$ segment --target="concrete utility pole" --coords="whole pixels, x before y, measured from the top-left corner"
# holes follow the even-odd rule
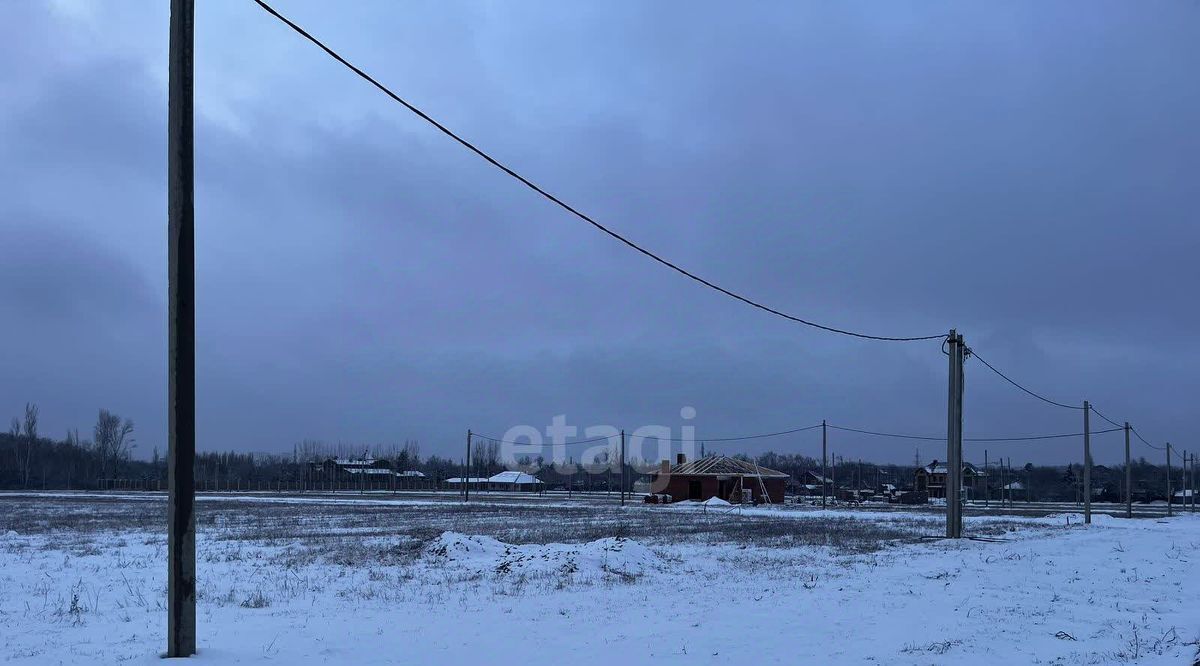
[[[1125,492],[1126,514],[1126,518],[1132,518],[1132,475],[1130,455],[1130,426],[1127,421],[1124,425],[1125,449]]]
[[[836,481],[837,457],[835,454],[832,460],[833,464],[830,468],[830,485],[833,496],[832,500],[836,501],[837,497],[836,493],[837,489]]]
[[[962,428],[963,366],[964,352],[963,337],[952,328],[948,335],[949,374],[947,448],[947,480],[946,484],[947,520],[946,534],[948,538],[962,538],[962,507],[961,503],[962,473]]]
[[[1187,474],[1189,493],[1189,507],[1191,512],[1195,512],[1195,498],[1196,494],[1195,479],[1195,470],[1196,454],[1192,452],[1190,459],[1190,467]]]
[[[1084,429],[1084,459],[1083,482],[1084,504],[1084,520],[1085,524],[1091,524],[1091,482],[1092,460],[1090,448],[1090,413],[1091,409],[1089,403],[1086,399],[1083,403]]]
[[[1191,459],[1191,465],[1189,478],[1189,482],[1191,490],[1191,499],[1190,504],[1191,510],[1194,514],[1196,507],[1196,483],[1195,474],[1196,456],[1193,452]]]
[[[621,479],[621,505],[624,506],[625,504],[627,484],[626,469],[626,442],[623,428],[620,433],[620,438],[621,447],[620,451]]]
[[[827,505],[827,491],[826,487],[827,471],[827,424],[823,418],[822,425],[822,476],[821,480],[822,494],[822,508],[825,509]]]
[[[193,55],[194,0],[171,0],[169,32],[168,145],[168,288],[169,292],[168,483],[168,580],[167,657],[189,657],[196,652],[195,481],[194,475],[195,443],[194,205]]]
[[[1190,508],[1193,513],[1195,512],[1196,482],[1195,484],[1195,472],[1196,456],[1194,452],[1191,457],[1191,464],[1189,476],[1189,483],[1191,494]]]
[[[472,470],[471,449],[472,431],[468,429],[466,439],[466,455],[465,476],[462,478],[464,491],[464,502],[469,501],[469,491],[470,487]]]
[[[988,458],[988,452],[985,448],[984,481],[984,493],[985,507],[989,507],[990,485],[990,470]]]
[[[1016,475],[1012,472],[1011,457],[1007,457],[1007,464],[1006,479],[1009,486],[1008,495],[1008,504],[1010,508],[1013,506],[1013,495],[1011,486],[1016,480]]]
[[[1188,465],[1189,459],[1189,453],[1184,449],[1182,456],[1181,483],[1183,494],[1181,502],[1181,512],[1187,513],[1188,509],[1189,489],[1188,475],[1189,469]]]
[[[1169,442],[1166,445],[1166,484],[1167,506],[1167,517],[1173,516],[1172,499],[1171,474],[1171,446]]]

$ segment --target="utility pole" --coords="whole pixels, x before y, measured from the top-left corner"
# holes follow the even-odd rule
[[[984,493],[985,507],[989,507],[990,483],[990,470],[988,462],[988,452],[985,448],[984,485]]]
[[[1009,488],[1008,493],[1009,507],[1012,508],[1013,504],[1013,490],[1011,486],[1015,481],[1015,475],[1012,470],[1011,461],[1011,457],[1007,457],[1007,466],[1006,479],[1008,479]]]
[[[464,502],[469,502],[469,492],[471,480],[472,467],[471,454],[471,447],[472,433],[470,429],[467,431],[466,444],[466,454],[465,475],[463,478],[464,498]]]
[[[1196,504],[1195,500],[1196,498],[1196,483],[1195,474],[1196,456],[1193,452],[1191,459],[1191,465],[1189,477],[1189,481],[1191,490],[1191,500],[1190,504],[1191,510],[1195,514]]]
[[[1195,472],[1196,456],[1194,452],[1191,457],[1191,464],[1189,477],[1189,483],[1191,491],[1191,496],[1190,507],[1192,512],[1195,513],[1195,501],[1196,493]]]
[[[837,467],[837,457],[836,454],[832,457],[832,464],[830,468],[830,481],[831,491],[833,494],[832,501],[837,501],[837,495],[836,475]]]
[[[195,481],[194,477],[195,441],[194,198],[193,52],[194,40],[194,0],[171,0],[169,32],[168,137],[168,286],[169,296],[168,333],[169,340],[168,433],[168,580],[167,657],[189,657],[196,652]]]
[[[1166,483],[1167,505],[1167,516],[1170,517],[1173,515],[1172,500],[1171,473],[1171,446],[1169,442],[1166,445]]]
[[[1091,482],[1092,460],[1090,448],[1090,413],[1091,409],[1089,403],[1086,399],[1083,403],[1084,429],[1084,459],[1083,482],[1084,504],[1084,520],[1085,524],[1091,524]]]
[[[621,446],[620,453],[621,475],[621,505],[624,506],[625,504],[627,484],[626,469],[626,442],[623,428],[620,433],[620,440]]]
[[[1130,456],[1130,426],[1128,422],[1124,422],[1125,454],[1125,492],[1126,514],[1126,518],[1132,518],[1132,474]]]
[[[1190,468],[1185,469],[1186,479],[1187,477],[1188,494],[1189,500],[1188,504],[1190,513],[1195,511],[1195,497],[1196,493],[1194,473],[1195,469],[1196,454],[1193,452],[1190,458]]]
[[[826,487],[827,473],[827,423],[823,418],[822,425],[822,476],[821,480],[822,494],[822,507],[824,510],[827,506],[827,491]]]
[[[961,499],[962,477],[962,426],[963,368],[964,352],[963,337],[952,328],[948,335],[949,375],[947,445],[947,527],[946,534],[948,538],[962,538],[962,510]]]
[[[1182,453],[1181,484],[1182,495],[1181,502],[1181,513],[1186,513],[1188,509],[1188,466],[1189,455],[1186,449]]]

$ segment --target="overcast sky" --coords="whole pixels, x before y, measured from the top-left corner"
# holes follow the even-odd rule
[[[932,335],[956,326],[987,360],[1048,397],[1072,404],[1089,397],[1106,416],[1131,422],[1153,441],[1198,449],[1200,211],[1200,2],[698,3],[694,2],[354,3],[277,0],[277,7],[417,105],[605,224],[718,283],[805,318],[882,335]],[[839,337],[771,317],[692,283],[620,245],[508,179],[354,76],[247,0],[200,2],[196,19],[196,202],[198,446],[206,450],[289,451],[302,438],[374,444],[419,439],[424,453],[460,456],[466,428],[497,435],[520,423],[543,428],[559,413],[574,425],[681,426],[680,408],[692,405],[699,438],[772,431],[820,422],[929,435],[946,430],[946,362],[937,342],[885,343]],[[17,415],[27,400],[40,404],[43,434],[60,437],[72,426],[88,436],[101,406],[135,419],[140,456],[166,448],[166,106],[168,2],[0,2],[0,416]],[[1079,432],[1083,416],[1037,402],[970,360],[966,368],[966,436]],[[835,433],[830,446],[845,457],[912,462],[915,443]],[[1016,464],[1078,460],[1080,441],[999,446]],[[819,430],[727,449],[820,453]],[[1119,433],[1094,442],[1100,462],[1119,458]],[[923,442],[921,458],[945,458],[945,445]]]

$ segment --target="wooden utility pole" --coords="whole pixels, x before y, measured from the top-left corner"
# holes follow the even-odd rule
[[[961,499],[962,477],[962,428],[963,366],[964,352],[963,337],[952,328],[947,339],[949,360],[947,452],[947,480],[946,484],[947,518],[946,534],[948,538],[962,538],[962,510]]]
[[[464,502],[469,501],[469,491],[470,487],[472,470],[471,449],[472,431],[468,429],[466,439],[466,455],[465,476],[462,478],[464,491]]]
[[[827,423],[823,418],[822,425],[822,476],[821,480],[822,494],[822,507],[824,510],[827,506],[827,496],[828,492],[826,487],[827,473]]]
[[[620,444],[621,442],[620,457],[621,473],[620,477],[621,481],[621,505],[625,506],[627,484],[626,467],[626,442],[624,429],[620,433]]]
[[[1084,520],[1085,524],[1091,524],[1091,482],[1092,460],[1090,448],[1090,413],[1091,409],[1089,403],[1086,399],[1083,403],[1084,431],[1083,439],[1084,447],[1083,494],[1084,492]]]
[[[196,652],[195,480],[194,475],[195,447],[194,226],[194,173],[193,82],[194,0],[171,0],[169,38],[168,131],[168,286],[169,296],[168,333],[169,340],[168,435],[168,580],[167,657],[189,657]]]
[[[1130,455],[1130,426],[1128,422],[1124,422],[1125,454],[1125,492],[1126,514],[1126,518],[1132,518],[1132,475]]]

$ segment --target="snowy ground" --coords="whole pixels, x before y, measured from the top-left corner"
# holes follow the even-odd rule
[[[200,505],[198,542],[200,663],[511,664],[563,660],[579,664],[813,663],[988,664],[1194,663],[1200,626],[1200,583],[1190,560],[1200,554],[1200,517],[1132,521],[1101,516],[1088,528],[1077,517],[968,517],[967,532],[991,540],[924,540],[944,530],[939,517],[925,513],[629,506],[546,503],[471,504],[411,501],[349,501],[206,498]],[[20,664],[158,663],[165,635],[165,506],[160,499],[0,496],[0,660]]]

